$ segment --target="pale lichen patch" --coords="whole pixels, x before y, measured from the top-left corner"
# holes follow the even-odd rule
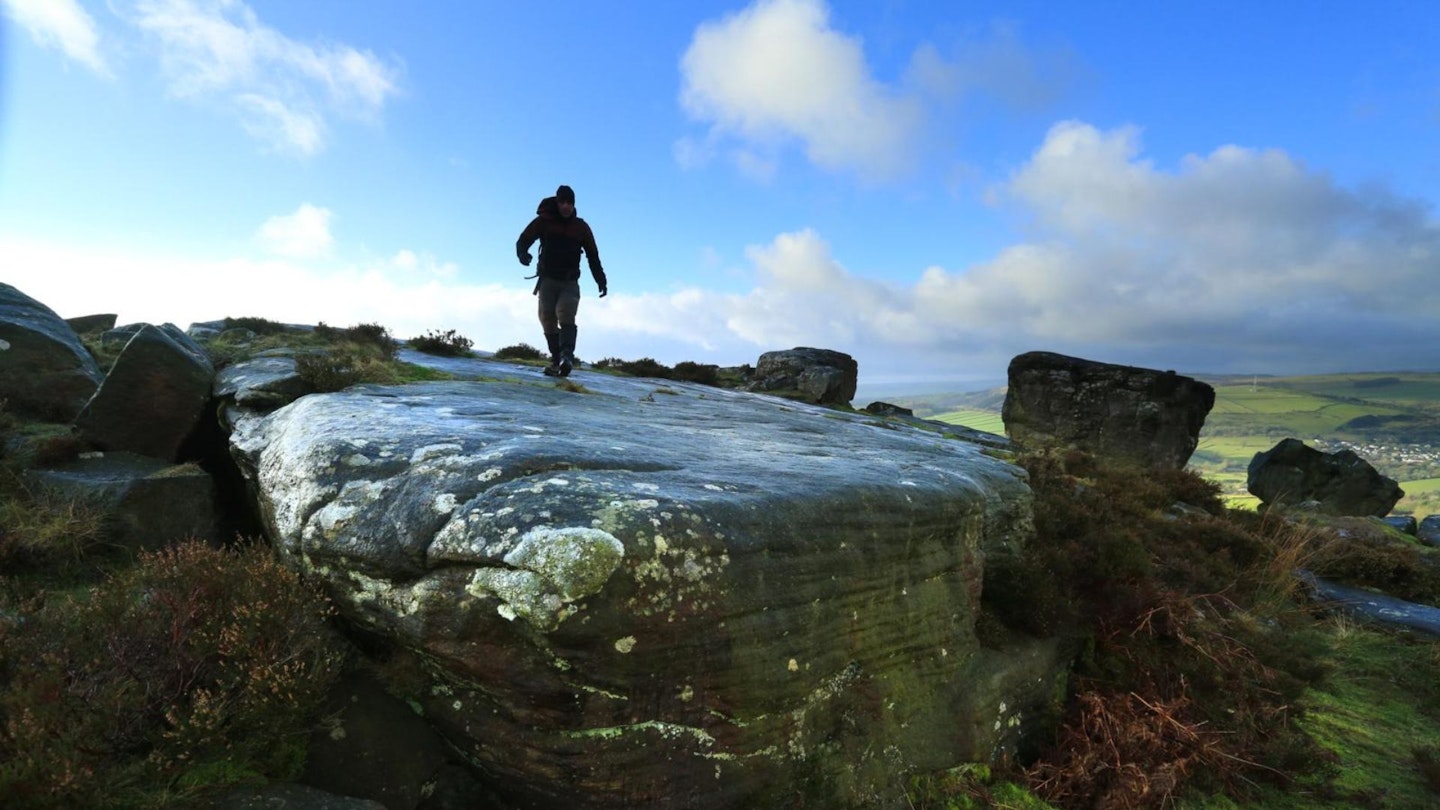
[[[435,457],[451,455],[463,450],[463,446],[457,443],[439,443],[416,448],[411,454],[410,463],[414,465]]]
[[[633,636],[628,636],[623,638],[616,640],[613,647],[619,652],[623,654],[628,654],[634,649],[637,639]]]
[[[539,527],[526,532],[511,551],[503,557],[508,569],[484,568],[477,569],[466,589],[471,595],[499,597],[503,604],[497,608],[505,618],[524,618],[543,630],[552,630],[576,611],[573,603],[599,591],[621,563],[624,555],[623,545],[609,533],[593,528],[561,528]]]

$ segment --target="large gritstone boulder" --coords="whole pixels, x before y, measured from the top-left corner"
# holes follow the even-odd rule
[[[72,328],[51,309],[8,284],[0,283],[0,396],[5,408],[24,417],[62,423],[72,420],[99,386],[104,376],[94,359],[82,344]]]
[[[1248,468],[1247,489],[1267,506],[1297,504],[1313,500],[1316,510],[1325,514],[1385,517],[1404,494],[1396,481],[1380,474],[1373,466],[1348,449],[1329,454],[1309,447],[1297,439],[1287,437],[1270,450],[1255,455]]]
[[[158,327],[147,324],[136,330],[124,347],[104,381],[76,419],[76,427],[82,437],[102,449],[128,451],[160,459],[177,460],[182,443],[198,425],[209,400],[214,368],[200,347],[171,324]]]
[[[1183,468],[1198,444],[1199,433],[1214,402],[1214,389],[1207,384],[1172,372],[1103,363],[1047,352],[1031,352],[1014,357],[1008,368],[1008,389],[1002,412],[1007,433],[1017,445],[1038,448],[1077,448],[1103,457],[1155,468]]]
[[[306,396],[268,415],[238,413],[231,445],[283,560],[323,582],[346,618],[367,628],[429,679],[408,698],[517,806],[529,808],[752,808],[902,806],[907,774],[1006,756],[1039,718],[1066,666],[1055,642],[1019,639],[998,650],[978,644],[975,630],[985,559],[1015,551],[1032,533],[1031,496],[1022,471],[970,445],[878,419],[729,390],[579,372],[560,385],[505,374],[506,364],[467,360],[493,380],[437,382]]]
[[[858,364],[851,356],[837,351],[804,347],[788,350],[767,352],[761,355],[746,386],[747,390],[792,395],[807,402],[830,405],[849,405],[855,394],[858,376]]]

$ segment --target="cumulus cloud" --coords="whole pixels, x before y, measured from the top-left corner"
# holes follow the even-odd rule
[[[42,47],[56,48],[68,58],[103,76],[110,76],[110,70],[99,50],[99,35],[95,21],[75,0],[0,0],[6,16],[28,32],[33,40]]]
[[[262,224],[255,236],[256,241],[268,251],[279,255],[298,258],[321,257],[329,255],[334,243],[330,225],[334,215],[329,209],[304,203],[292,214],[272,217]]]
[[[723,156],[750,177],[766,182],[775,174],[782,150],[797,142],[812,163],[827,170],[852,171],[871,181],[897,178],[927,158],[926,151],[941,142],[953,145],[954,136],[931,132],[948,112],[973,97],[989,97],[1009,109],[1033,111],[1059,100],[1084,71],[1078,59],[1065,47],[1038,49],[1023,42],[1016,27],[998,24],[951,42],[919,42],[893,82],[880,79],[866,56],[862,40],[833,27],[825,0],[757,0],[741,11],[699,26],[681,60],[681,106],[692,119],[710,127],[704,139],[684,136],[675,143],[676,163],[689,170]]]
[[[171,92],[181,98],[222,102],[238,117],[247,132],[277,151],[303,156],[313,155],[324,148],[330,119],[335,116],[363,119],[373,118],[398,91],[399,69],[368,51],[337,43],[310,44],[297,41],[262,23],[253,10],[239,0],[139,0],[127,8],[126,17],[156,43]]]
[[[682,106],[695,119],[711,123],[717,133],[733,136],[753,145],[774,147],[790,138],[801,140],[808,157],[821,167],[855,169],[870,175],[886,176],[903,168],[922,116],[918,103],[876,80],[871,74],[859,40],[832,29],[823,0],[762,0],[717,22],[702,23],[682,59]],[[736,152],[752,164],[767,161],[752,148]]]

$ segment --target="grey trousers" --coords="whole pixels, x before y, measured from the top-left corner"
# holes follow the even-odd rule
[[[570,281],[547,278],[541,278],[537,288],[539,319],[546,334],[557,333],[561,327],[574,327],[580,299],[580,286],[578,280]]]

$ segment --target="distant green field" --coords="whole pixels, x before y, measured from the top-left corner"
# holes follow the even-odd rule
[[[999,412],[973,409],[961,409],[936,415],[932,418],[938,421],[962,426],[977,430],[1001,435],[1005,434],[1004,422]]]
[[[1403,482],[1402,487],[1405,491],[1408,497],[1440,493],[1440,478],[1431,478]]]
[[[1228,385],[1216,387],[1216,402],[1206,423],[1214,430],[1229,432],[1236,427],[1253,428],[1264,434],[1283,433],[1301,438],[1333,434],[1343,425],[1356,418],[1369,415],[1388,416],[1406,413],[1404,408],[1375,403],[1342,402],[1319,394],[1273,386]]]
[[[1346,399],[1362,399],[1368,402],[1382,402],[1409,405],[1427,405],[1433,407],[1440,402],[1440,373],[1413,373],[1405,372],[1338,375],[1322,375],[1303,377],[1275,378],[1267,380],[1265,384],[1328,397]]]

